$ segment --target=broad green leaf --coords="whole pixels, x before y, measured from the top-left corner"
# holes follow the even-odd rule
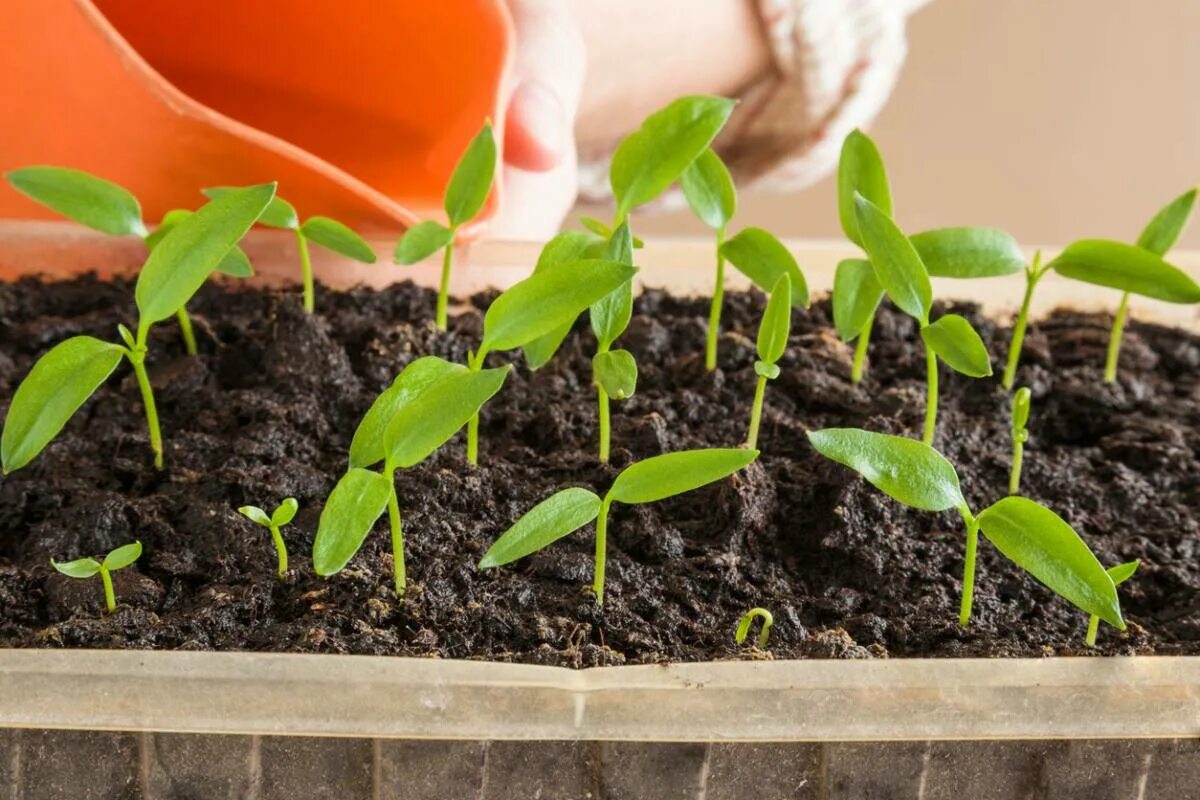
[[[323,216],[313,216],[304,221],[300,228],[301,233],[309,240],[331,251],[363,263],[372,264],[377,260],[374,250],[353,230],[337,220]]]
[[[615,399],[626,399],[635,393],[638,374],[636,361],[629,351],[622,349],[595,353],[592,360],[594,382],[601,386],[609,396]]]
[[[67,562],[57,562],[51,559],[51,563],[54,569],[60,573],[75,578],[88,578],[97,574],[100,571],[101,563],[92,558],[83,558]]]
[[[298,214],[293,206],[281,197],[274,195],[256,221],[265,226],[286,229],[296,229],[299,224]],[[222,186],[203,189],[203,194],[210,199],[216,199],[232,192],[241,190],[245,187],[234,187]]]
[[[248,278],[254,276],[254,270],[246,254],[240,247],[235,245],[223,258],[217,267],[216,271],[235,278]],[[184,209],[175,209],[166,213],[154,231],[144,238],[148,249],[153,250],[166,235],[176,223],[190,216],[194,212]]]
[[[110,571],[117,570],[128,566],[136,561],[142,555],[142,546],[139,540],[134,542],[117,548],[110,552],[103,560],[103,566]]]
[[[735,185],[727,168],[718,155],[710,148],[706,148],[681,175],[680,183],[684,196],[694,214],[709,227],[718,230],[724,229],[735,214],[737,201]]]
[[[497,150],[490,121],[488,121],[470,143],[456,166],[445,191],[444,206],[451,227],[455,228],[473,219],[482,208],[491,190],[497,158]]]
[[[1007,557],[1043,584],[1087,613],[1093,614],[1120,629],[1125,628],[1114,583],[1091,551],[1070,525],[1049,509],[1025,497],[1011,496],[1000,500],[979,514],[978,521],[983,534]]]
[[[777,280],[771,292],[760,323],[756,343],[759,359],[769,364],[775,364],[783,354],[786,349],[790,332],[791,316],[791,290],[789,274],[783,273]]]
[[[838,169],[838,206],[840,223],[847,238],[865,249],[859,231],[859,223],[855,207],[855,197],[856,193],[868,199],[888,217],[892,215],[892,205],[887,175],[881,156],[875,144],[866,134],[856,129],[849,134],[843,142]]]
[[[930,276],[954,278],[978,278],[1004,276],[1023,272],[1026,266],[1025,258],[1015,239],[1003,230],[983,227],[953,227],[930,230],[913,235],[910,240]]]
[[[610,168],[610,182],[617,205],[617,219],[624,220],[631,210],[656,198],[678,180],[683,172],[711,143],[726,122],[734,107],[734,100],[710,96],[686,96],[678,99],[647,117],[639,128],[620,143],[613,157]]]
[[[274,194],[275,183],[228,191],[173,226],[166,237],[152,250],[138,277],[135,294],[139,315],[138,340],[144,343],[149,326],[172,315],[189,300],[253,224]]]
[[[1118,242],[1105,240],[1081,240],[1071,244],[1051,262],[1051,266],[1059,273],[1069,278],[1170,302],[1190,304],[1200,302],[1200,287],[1187,274],[1163,260],[1157,255],[1143,248]]]
[[[1108,575],[1115,585],[1119,585],[1129,579],[1136,571],[1140,565],[1140,560],[1136,560],[1105,569]]]
[[[538,551],[589,523],[598,516],[602,503],[601,499],[592,492],[581,488],[570,488],[560,491],[538,504],[527,512],[495,541],[479,562],[480,569],[502,566]]]
[[[947,314],[932,323],[921,328],[920,334],[925,343],[948,365],[956,371],[970,377],[981,378],[992,374],[990,358],[982,339],[966,319],[956,314]]]
[[[840,338],[847,342],[854,340],[863,330],[874,315],[885,291],[876,277],[874,267],[866,259],[847,259],[840,262],[836,268],[832,302],[834,323]]]
[[[1142,232],[1137,241],[1137,246],[1160,256],[1164,255],[1176,242],[1186,224],[1194,206],[1197,190],[1193,188],[1174,200],[1158,212]]]
[[[408,468],[421,462],[445,443],[474,416],[478,414],[483,405],[500,390],[510,370],[509,366],[451,375],[438,381],[401,408],[393,417],[385,432],[384,441],[390,464],[400,468]]]
[[[1026,427],[1030,415],[1031,407],[1031,390],[1027,387],[1020,387],[1014,394],[1012,402],[1011,416],[1013,429],[1022,430]]]
[[[393,487],[388,478],[376,472],[356,468],[348,471],[339,481],[326,501],[320,517],[313,548],[314,571],[319,575],[328,576],[339,572],[357,552],[386,507]]]
[[[349,464],[350,468],[370,466],[384,460],[386,453],[384,438],[388,426],[399,411],[430,387],[446,377],[467,372],[467,367],[435,356],[425,356],[415,360],[406,366],[387,389],[378,395],[359,424],[353,436],[349,454]]]
[[[134,196],[119,185],[79,170],[52,166],[32,166],[7,172],[4,176],[15,189],[35,201],[72,220],[88,227],[108,234],[145,236],[147,232],[141,217],[140,205]]]
[[[636,504],[654,502],[684,493],[722,479],[742,469],[757,458],[759,451],[752,449],[717,449],[713,448],[676,452],[653,457],[631,465],[618,475],[607,495],[608,499],[627,504]]]
[[[115,370],[126,352],[121,346],[87,336],[76,336],[61,342],[40,358],[17,388],[6,416],[3,431],[0,435],[0,461],[6,475],[28,464],[61,430],[78,409]]]
[[[721,255],[763,291],[769,293],[781,275],[787,274],[791,282],[792,305],[808,308],[810,302],[807,284],[805,278],[792,254],[782,242],[763,228],[751,227],[743,230],[723,243],[720,248]]]
[[[965,502],[961,492],[958,477],[952,465],[933,448],[917,440],[855,429],[830,428],[808,432],[808,438],[816,450],[824,456],[856,471],[875,487],[907,506],[928,511],[941,511],[962,506]]]
[[[272,524],[270,516],[262,509],[258,507],[248,505],[237,508],[238,512],[253,522],[264,527],[268,527]]]
[[[910,241],[886,213],[859,194],[856,199],[856,209],[863,246],[875,271],[878,280],[894,303],[903,311],[923,323],[927,321],[932,302],[932,287],[924,264]]]
[[[274,526],[279,527],[290,523],[294,518],[298,510],[298,502],[294,497],[289,497],[284,499],[280,505],[276,508],[271,517],[270,521]]]
[[[436,221],[424,221],[408,229],[403,235],[396,246],[393,259],[396,264],[410,265],[426,259],[453,241],[453,232]]]
[[[589,311],[590,324],[599,344],[599,350],[608,349],[625,330],[632,316],[633,304],[632,281],[627,279],[592,305]],[[633,266],[631,233],[627,221],[621,224],[609,238],[605,246],[604,259],[610,261]]]
[[[593,241],[587,234],[577,231],[564,231],[551,239],[543,248],[534,269],[534,274],[563,263],[581,260],[588,257],[586,253]],[[528,367],[532,370],[538,369],[550,361],[571,329],[574,319],[525,345],[523,351]]]

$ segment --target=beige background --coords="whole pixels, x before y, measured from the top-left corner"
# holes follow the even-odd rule
[[[910,54],[891,101],[871,128],[889,166],[899,223],[910,230],[953,224],[989,224],[1007,229],[1025,244],[1053,244],[1087,236],[1133,239],[1159,206],[1200,181],[1200,0],[937,0],[909,21]],[[809,190],[781,196],[744,196],[736,225],[764,225],[782,236],[839,237],[833,180],[827,179]],[[639,233],[660,235],[702,232],[686,212],[639,220]],[[1193,221],[1180,246],[1200,248],[1200,221]]]

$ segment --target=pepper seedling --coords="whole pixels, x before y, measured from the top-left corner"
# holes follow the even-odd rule
[[[603,605],[608,514],[612,503],[639,504],[654,502],[685,493],[722,479],[742,469],[756,459],[759,451],[748,449],[700,449],[656,456],[628,466],[619,474],[603,498],[584,488],[575,487],[562,490],[539,503],[527,512],[492,544],[478,564],[481,569],[499,567],[531,554],[576,531],[596,520],[596,533],[593,589],[598,605]]]
[[[309,242],[315,243],[331,251],[361,263],[372,264],[376,262],[376,255],[372,248],[355,232],[343,223],[326,216],[312,216],[301,222],[294,206],[282,197],[275,196],[257,222],[271,228],[290,230],[294,233],[301,262],[303,306],[307,313],[313,313],[315,308],[315,293]],[[232,187],[211,187],[203,190],[205,196],[214,199],[232,190]]]
[[[445,190],[443,201],[448,226],[432,220],[424,221],[407,230],[395,247],[394,260],[396,264],[411,265],[431,256],[439,250],[443,250],[443,261],[435,317],[438,329],[445,331],[447,327],[447,312],[454,243],[459,228],[475,218],[483,207],[491,190],[497,161],[497,150],[490,119],[468,145],[454,169]]]
[[[1074,242],[1050,262],[1050,267],[1061,275],[1095,285],[1122,290],[1122,295],[1113,322],[1104,370],[1104,382],[1115,382],[1121,341],[1128,313],[1130,295],[1135,294],[1174,303],[1189,304],[1200,303],[1200,286],[1183,271],[1165,261],[1162,257],[1178,239],[1190,215],[1196,199],[1196,190],[1192,189],[1174,200],[1158,212],[1142,232],[1134,246],[1114,241],[1095,239]]]
[[[716,272],[715,284],[711,301],[705,353],[705,364],[707,371],[715,370],[717,363],[717,349],[723,301],[725,259],[720,249],[725,239],[727,226],[736,212],[737,202],[736,188],[726,165],[712,149],[708,147],[683,173],[679,182],[685,198],[693,213],[705,224],[715,232]]]
[[[1053,591],[1087,613],[1094,614],[1123,630],[1125,626],[1113,581],[1074,529],[1048,508],[1021,496],[1007,496],[974,516],[961,491],[958,477],[952,464],[933,447],[911,439],[854,429],[827,429],[808,432],[809,440],[820,454],[855,471],[882,492],[910,508],[934,512],[957,509],[966,527],[966,547],[959,620],[961,626],[968,625],[972,611],[978,535],[980,531],[1003,555]]]
[[[750,448],[756,448],[767,381],[778,377],[781,371],[777,363],[786,349],[790,333],[791,313],[791,283],[789,275],[785,273],[778,278],[768,300],[760,324],[756,345],[759,358],[754,365],[757,380],[746,444]]]
[[[5,176],[13,187],[33,200],[78,223],[107,234],[139,236],[151,251],[173,225],[191,212],[179,209],[168,212],[154,231],[149,233],[142,218],[140,204],[130,192],[118,184],[80,170],[51,166],[35,166],[11,171]],[[216,272],[238,278],[252,277],[253,270],[244,252],[236,244],[219,263]],[[197,347],[191,320],[184,305],[176,313],[187,353],[196,356]]]
[[[99,573],[102,581],[107,613],[115,612],[116,603],[111,574],[113,571],[132,565],[142,555],[142,547],[139,540],[133,543],[116,548],[99,561],[89,557],[62,563],[51,560],[52,567],[60,573],[72,578],[87,579]]]
[[[172,230],[153,248],[138,277],[134,293],[139,316],[136,336],[123,325],[117,327],[124,345],[84,335],[72,337],[54,346],[34,364],[15,392],[0,437],[0,464],[5,475],[30,463],[61,430],[79,408],[113,372],[124,357],[130,360],[143,401],[155,467],[163,468],[162,440],[153,392],[145,366],[151,325],[175,314],[191,298],[236,243],[242,238],[274,195],[274,183],[234,191],[214,200],[173,226]]]
[[[294,498],[288,497],[269,515],[259,507],[247,505],[238,508],[238,512],[253,522],[269,530],[277,552],[278,564],[277,570],[280,581],[285,579],[288,568],[288,557],[285,543],[280,530],[282,526],[291,522],[298,510],[298,501]]]
[[[745,643],[751,624],[756,617],[761,618],[762,623],[758,639],[758,648],[764,650],[768,647],[770,630],[773,624],[773,616],[770,611],[760,607],[755,607],[746,612],[740,619],[735,634],[735,641],[739,646]]]
[[[1107,573],[1116,587],[1125,582],[1134,574],[1140,565],[1140,560],[1135,560],[1106,569]],[[1095,646],[1100,617],[1092,613],[1089,618],[1089,622],[1084,642],[1090,647]]]
[[[1021,306],[1012,331],[1006,365],[1002,380],[1002,384],[1006,390],[1012,390],[1028,324],[1029,312],[1035,288],[1050,268],[1050,263],[1043,264],[1040,250],[1035,253],[1031,264],[1024,269],[1025,289]]]
[[[1029,437],[1029,433],[1026,426],[1030,415],[1031,405],[1031,390],[1027,387],[1022,387],[1013,394],[1011,406],[1011,421],[1012,457],[1009,486],[1009,495],[1019,495],[1019,490],[1023,459],[1023,448]]]

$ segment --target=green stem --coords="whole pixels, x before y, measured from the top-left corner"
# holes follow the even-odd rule
[[[1013,431],[1013,446],[1012,463],[1010,475],[1009,490],[1009,495],[1015,495],[1019,494],[1019,490],[1023,459],[1023,444],[1020,438],[1020,432]]]
[[[610,454],[610,409],[609,396],[602,386],[597,385],[599,432],[599,459],[601,463],[608,463]]]
[[[962,594],[960,606],[959,624],[964,627],[968,626],[972,612],[974,583],[976,567],[976,558],[979,524],[965,503],[959,510],[966,525],[967,532]]]
[[[723,242],[725,232],[723,227],[717,231],[716,238],[717,254],[716,277],[710,308],[706,347],[706,369],[711,372],[717,368],[717,350],[722,309],[724,288],[724,271],[725,263],[720,249]]]
[[[874,321],[874,315],[872,315],[858,336],[851,371],[851,381],[854,386],[861,382]]]
[[[115,596],[110,572],[106,567],[101,564],[99,573],[101,577],[105,596],[106,608],[108,613],[114,612],[116,608]]]
[[[467,459],[470,465],[478,466],[478,437],[480,416],[477,412],[468,422],[467,429]],[[470,371],[477,371],[481,369],[487,352],[482,350],[477,354],[468,353],[467,366]]]
[[[406,572],[402,526],[397,494],[394,483],[394,470],[386,467],[386,472],[391,488],[388,499],[388,512],[391,531],[394,571],[394,583],[396,596],[404,596],[406,588]]]
[[[1095,647],[1100,619],[1097,615],[1090,615],[1088,627],[1085,639],[1087,646],[1091,647]]]
[[[746,445],[752,449],[756,447],[759,431],[767,378],[760,375],[757,382],[752,408],[750,421]]]
[[[154,454],[154,465],[156,469],[163,469],[163,450],[162,441],[155,401],[152,388],[144,364],[145,350],[129,352],[129,359],[133,367],[144,405],[149,434],[150,446]]]
[[[281,581],[285,578],[288,568],[288,559],[285,542],[282,537],[280,527],[272,524],[269,528],[278,554],[278,575]]]
[[[443,331],[447,330],[447,316],[448,298],[453,252],[453,240],[444,248],[442,269],[436,308],[436,324],[438,329]]]
[[[187,354],[191,356],[197,355],[198,351],[192,324],[185,305],[178,310],[176,314],[182,337],[184,341]]]
[[[314,285],[310,254],[307,239],[299,228],[295,228],[295,233],[297,240],[301,263],[303,288],[303,305],[306,312],[312,314],[315,308]]]
[[[1123,294],[1114,319],[1109,341],[1104,373],[1104,382],[1109,383],[1115,382],[1116,378],[1119,355],[1123,333],[1127,319],[1130,294],[1127,292]]]
[[[1016,371],[1018,366],[1028,322],[1029,311],[1035,287],[1045,273],[1040,267],[1040,251],[1035,256],[1031,267],[1026,270],[1026,287],[1021,308],[1013,328],[1005,371],[1003,375],[1002,384],[1006,390],[1011,391],[1014,384]]]
[[[934,351],[926,343],[927,379],[927,401],[923,437],[922,441],[928,445],[932,445],[935,437],[938,402],[938,368],[937,357]]]
[[[596,523],[596,533],[595,556],[593,590],[599,606],[603,604],[606,557],[606,535],[608,516],[612,500],[606,497],[603,501]]]

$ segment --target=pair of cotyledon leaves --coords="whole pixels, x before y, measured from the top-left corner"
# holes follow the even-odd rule
[[[51,563],[55,570],[70,577],[79,578],[86,578],[94,576],[103,569],[109,572],[126,567],[135,562],[142,555],[142,546],[139,540],[130,544],[119,547],[109,552],[101,562],[89,557],[63,562],[57,562],[52,559]]]

